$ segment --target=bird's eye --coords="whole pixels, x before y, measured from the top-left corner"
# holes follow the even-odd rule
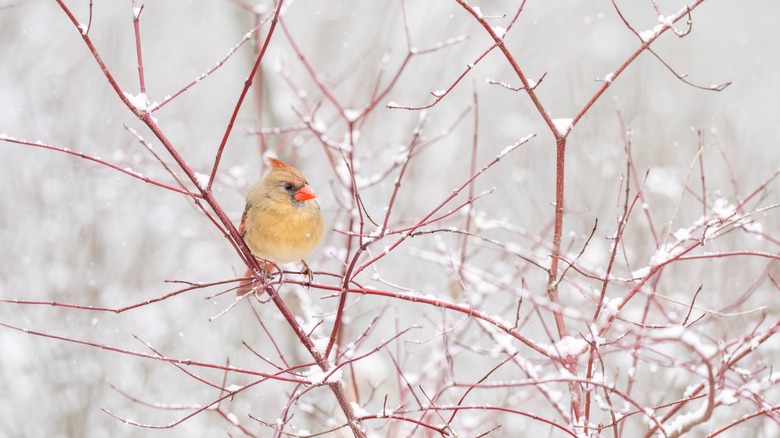
[[[283,186],[283,188],[287,191],[292,191],[294,187],[291,183],[285,183]]]

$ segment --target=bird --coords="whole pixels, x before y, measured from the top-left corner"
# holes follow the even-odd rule
[[[324,236],[324,224],[316,194],[303,174],[293,167],[273,157],[266,157],[270,168],[268,172],[251,187],[246,199],[246,204],[238,231],[245,243],[252,253],[261,263],[266,273],[273,272],[275,264],[284,264],[299,261],[304,265],[301,273],[306,275],[310,284],[312,280],[311,271],[304,259],[318,246]],[[239,296],[245,295],[249,292],[253,280],[247,279],[240,284],[237,290]],[[248,268],[244,277],[252,277],[252,271]]]

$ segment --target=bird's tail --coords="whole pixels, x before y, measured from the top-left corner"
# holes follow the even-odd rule
[[[236,290],[236,296],[242,296],[246,294],[251,290],[251,286],[254,280],[252,270],[247,268],[243,276],[243,277],[247,278],[241,282],[239,286]]]

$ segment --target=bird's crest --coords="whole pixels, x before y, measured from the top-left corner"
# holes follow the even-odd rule
[[[270,166],[277,169],[282,170],[286,170],[293,169],[292,167],[281,161],[275,158],[271,157],[267,157],[267,161]]]

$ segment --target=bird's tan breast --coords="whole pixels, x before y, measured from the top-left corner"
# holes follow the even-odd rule
[[[314,250],[322,239],[324,228],[323,220],[318,206],[315,201],[309,201],[296,205],[287,205],[276,203],[269,203],[265,205],[250,206],[247,212],[245,241],[255,256],[278,263],[286,263],[301,260]]]

